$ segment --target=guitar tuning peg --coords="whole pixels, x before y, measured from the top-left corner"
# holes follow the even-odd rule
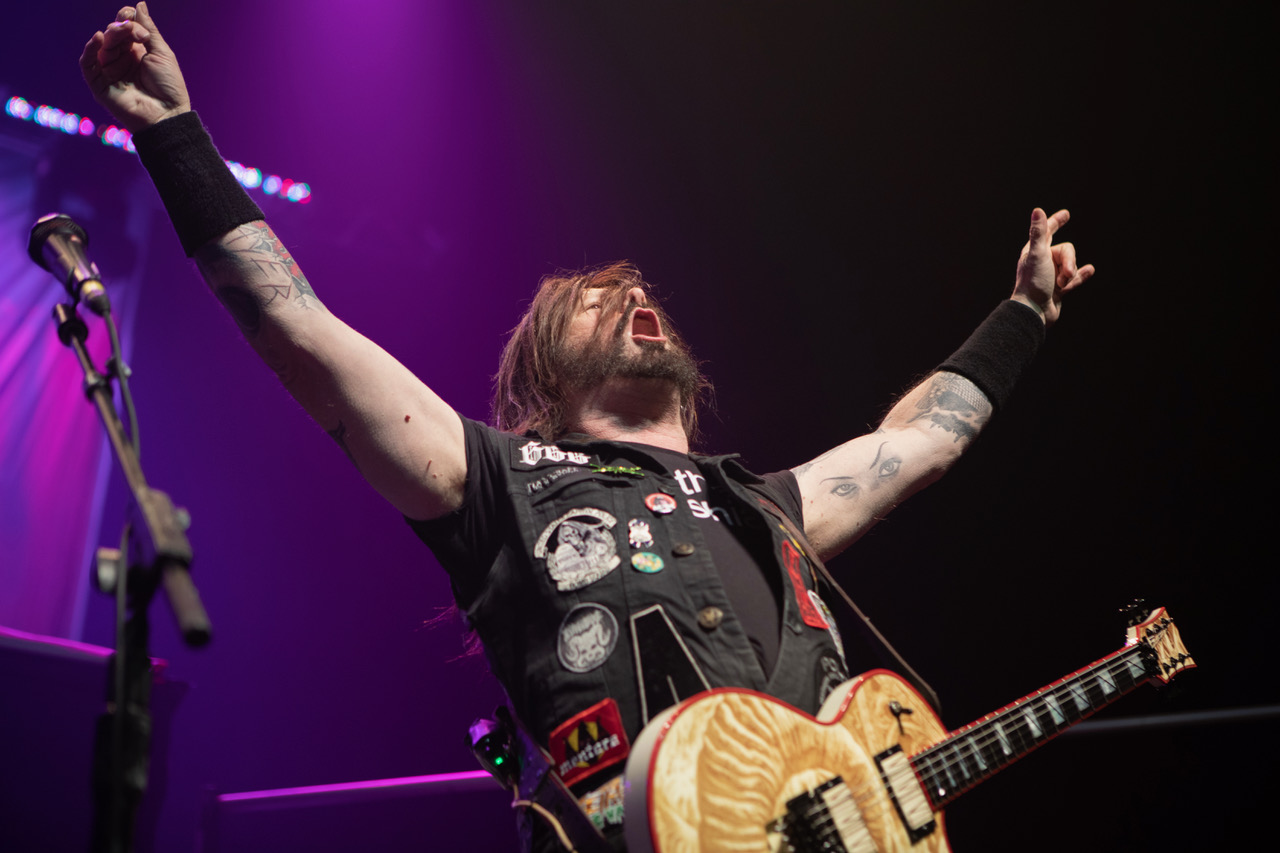
[[[1141,623],[1145,618],[1148,612],[1145,606],[1145,600],[1142,598],[1135,598],[1131,602],[1120,608],[1119,612],[1125,615],[1128,627],[1133,627]]]

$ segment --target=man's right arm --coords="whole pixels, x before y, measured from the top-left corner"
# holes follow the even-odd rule
[[[304,408],[338,443],[374,487],[406,516],[418,519],[435,518],[461,505],[466,469],[462,424],[453,409],[385,351],[335,317],[321,303],[286,248],[266,223],[259,220],[236,225],[227,232],[188,247],[207,283],[234,318],[246,338]],[[95,97],[135,134],[190,111],[186,89],[174,57],[142,3],[138,8],[124,7],[106,33],[96,33],[86,46],[80,65]]]
[[[194,255],[204,279],[235,320],[244,335],[290,393],[348,455],[368,481],[403,514],[416,519],[436,518],[460,505],[466,470],[462,424],[454,410],[388,353],[326,310],[283,244],[264,221],[247,223],[199,248]]]

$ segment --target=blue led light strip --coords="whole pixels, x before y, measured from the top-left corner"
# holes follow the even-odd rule
[[[130,132],[114,125],[96,126],[90,119],[46,105],[34,106],[21,97],[13,96],[5,102],[5,114],[20,120],[31,121],[38,125],[70,135],[97,136],[104,145],[132,152],[136,151]],[[245,188],[290,202],[305,204],[312,200],[312,192],[309,184],[271,174],[264,174],[260,169],[232,161],[225,161],[236,178]]]

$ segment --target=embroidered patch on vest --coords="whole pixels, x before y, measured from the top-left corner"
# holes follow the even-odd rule
[[[562,621],[559,631],[557,651],[562,666],[575,673],[584,673],[600,667],[616,647],[619,635],[618,622],[610,610],[598,604],[584,604],[573,608]]]
[[[808,595],[810,599],[821,612],[828,624],[829,633],[840,656],[842,662],[847,670],[847,660],[838,626],[829,608],[816,590],[809,590]]]
[[[810,598],[804,583],[802,568],[803,557],[789,539],[782,542],[781,550],[783,562],[793,587],[797,605],[804,623],[809,626],[825,630],[829,629],[829,624]]]
[[[828,652],[823,652],[815,666],[815,679],[818,698],[819,707],[838,686],[849,679],[849,675],[842,661],[834,655]]]
[[[624,776],[620,774],[600,787],[579,798],[579,805],[592,823],[598,829],[602,829],[607,825],[621,825],[623,821],[624,788],[623,784]]]
[[[711,687],[684,641],[661,605],[654,605],[630,615],[632,643],[635,655],[642,724],[647,724],[652,717],[665,708]]]
[[[560,467],[552,470],[534,481],[527,483],[526,487],[528,494],[533,495],[552,484],[561,478],[567,475],[577,473],[584,473],[581,468],[571,467]]]
[[[512,442],[512,463],[513,467],[533,468],[545,463],[560,464],[568,463],[578,465],[588,465],[592,462],[589,455],[581,452],[565,451],[554,445],[545,445],[536,440],[531,440],[517,447]]]
[[[544,560],[549,573],[559,591],[572,591],[587,586],[608,574],[621,563],[612,529],[616,524],[616,518],[608,512],[593,508],[573,508],[552,522],[543,530],[535,544],[534,556]]]
[[[625,759],[629,752],[629,745],[615,700],[608,698],[579,713],[555,728],[550,735],[548,745],[554,768],[566,785],[572,785],[589,775]]]

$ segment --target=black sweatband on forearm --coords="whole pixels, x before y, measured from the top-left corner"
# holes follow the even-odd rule
[[[263,219],[263,214],[234,176],[218,152],[196,113],[189,111],[146,128],[133,137],[137,151],[163,202],[186,255],[190,257],[204,244],[242,224]]]
[[[1007,403],[1020,377],[1035,356],[1045,337],[1045,326],[1039,315],[1033,308],[1013,300],[1006,300],[997,307],[956,351],[937,368],[964,376],[980,389],[998,411]]]

